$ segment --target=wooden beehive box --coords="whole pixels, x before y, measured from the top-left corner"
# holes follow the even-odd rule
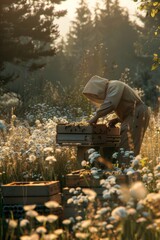
[[[58,126],[57,124],[57,134],[56,139],[57,143],[62,144],[71,144],[94,145],[105,144],[109,147],[114,147],[118,146],[120,139],[120,132],[119,128],[113,127],[115,128],[110,128],[105,125],[106,124],[84,125],[73,125],[69,124],[67,125],[63,124],[59,124]]]
[[[74,174],[75,173],[67,174],[66,177],[66,186],[69,187],[86,187],[90,188],[95,187],[99,187],[100,185],[100,180],[93,177],[89,171],[88,174],[83,174],[83,172],[79,174],[78,173]],[[137,181],[140,180],[140,174],[139,172],[135,172],[129,175],[124,174],[116,175],[115,174],[117,184],[121,184],[119,185],[126,184],[132,184],[132,183]],[[105,175],[106,177],[111,175],[109,173]]]
[[[61,200],[60,185],[59,181],[36,181],[34,182],[13,182],[8,184],[2,185],[2,193],[3,203],[4,205],[9,204],[20,204],[24,205],[33,204],[43,204],[48,201],[52,200],[57,202],[61,205]]]

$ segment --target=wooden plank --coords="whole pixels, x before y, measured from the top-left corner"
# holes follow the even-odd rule
[[[69,187],[90,187],[94,186],[95,187],[100,185],[99,179],[95,179],[91,176],[89,175],[85,175],[81,176],[78,174],[67,174],[66,177],[66,186]]]
[[[99,134],[116,135],[120,135],[120,129],[116,127],[111,128],[106,126],[105,124],[86,125],[81,125],[67,124],[58,124],[57,127],[57,131],[58,135],[60,133],[70,134],[68,133],[79,134]]]
[[[120,140],[120,136],[108,136],[104,134],[94,134],[90,135],[84,134],[58,134],[56,139],[57,143],[73,143],[90,144],[106,144],[108,146],[114,146],[118,144],[119,144]]]
[[[8,184],[2,185],[2,195],[3,197],[7,196],[14,197],[26,197],[24,196],[30,197],[39,196],[37,197],[51,196],[60,192],[60,185],[59,181],[36,181],[34,182],[13,182]]]
[[[60,204],[62,203],[61,198],[61,193],[56,194],[51,196],[47,196],[39,197],[38,196],[34,197],[30,197],[26,196],[22,197],[8,197],[8,196],[3,198],[3,203],[4,205],[9,204],[19,204],[17,205],[22,204],[22,205],[37,204],[43,204],[48,201],[55,201],[59,203]]]

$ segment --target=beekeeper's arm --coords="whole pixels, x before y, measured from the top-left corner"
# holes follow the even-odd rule
[[[98,119],[105,116],[110,113],[114,110],[114,107],[111,101],[107,98],[105,99],[103,104],[101,104],[100,108],[96,111],[96,115],[91,119],[89,121],[90,124],[95,123],[97,123]]]

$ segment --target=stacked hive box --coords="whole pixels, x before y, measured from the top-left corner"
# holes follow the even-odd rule
[[[119,143],[120,137],[120,133],[119,128],[113,127],[115,128],[110,128],[105,125],[106,124],[88,125],[70,125],[72,124],[67,125],[59,124],[61,125],[57,125],[57,143],[62,144],[68,144],[66,143],[73,144],[73,145],[78,143],[82,145],[99,145],[104,144],[108,146],[109,147],[116,147]]]
[[[73,216],[79,215],[79,214],[78,210],[82,210],[80,209],[78,209],[76,205],[72,204],[67,204],[67,200],[73,196],[73,195],[70,190],[72,189],[70,188],[75,188],[79,187],[83,189],[89,188],[90,189],[94,190],[97,194],[97,201],[102,203],[104,200],[102,196],[105,189],[106,188],[101,187],[99,179],[94,179],[92,175],[88,172],[88,174],[76,173],[68,174],[66,177],[66,188],[63,188],[63,199],[64,217],[67,218]],[[129,175],[123,175],[125,174],[117,175],[116,178],[116,183],[122,185],[129,185],[136,181],[140,180],[140,176],[139,172],[136,172]]]
[[[8,184],[2,185],[3,210],[3,213],[5,217],[9,217],[11,212],[13,212],[15,218],[17,218],[22,217],[24,213],[23,206],[26,205],[36,204],[36,210],[40,213],[46,212],[47,213],[48,208],[45,208],[44,203],[48,201],[55,201],[61,204],[61,200],[60,185],[59,181],[39,181],[41,182],[35,181],[37,182],[13,182]],[[61,209],[57,209],[56,208],[55,213],[59,213]]]
[[[56,139],[57,143],[62,145],[77,146],[77,159],[80,164],[82,160],[87,159],[87,150],[92,147],[101,152],[102,156],[103,154],[103,148],[108,148],[108,158],[110,158],[115,151],[115,149],[119,146],[120,138],[120,132],[119,128],[113,127],[115,128],[110,128],[105,125],[106,124],[88,125],[84,125],[76,124],[78,125],[70,124],[61,124],[57,125],[57,134]]]

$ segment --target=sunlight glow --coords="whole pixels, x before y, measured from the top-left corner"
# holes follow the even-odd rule
[[[75,15],[75,11],[77,7],[79,4],[80,0],[67,0],[63,2],[61,2],[63,3],[56,8],[59,10],[66,9],[67,11],[67,15],[59,20],[58,21],[60,31],[61,35],[66,36],[64,35],[68,32],[71,21],[74,20]],[[136,19],[135,15],[137,8],[137,3],[132,0],[119,0],[121,6],[129,10],[130,18],[135,20]],[[91,11],[94,12],[94,8],[95,8],[97,1],[99,5],[99,6],[103,8],[103,0],[99,1],[95,0],[85,0],[87,1]]]

